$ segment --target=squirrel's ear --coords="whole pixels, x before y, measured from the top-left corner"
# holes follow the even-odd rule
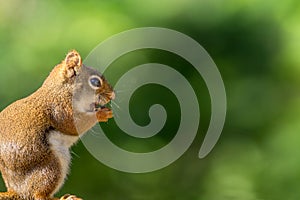
[[[78,72],[82,65],[82,61],[81,57],[77,51],[75,50],[71,50],[66,56],[63,62],[64,62],[65,70],[65,75],[69,78],[70,78],[77,75],[75,74],[79,73]]]

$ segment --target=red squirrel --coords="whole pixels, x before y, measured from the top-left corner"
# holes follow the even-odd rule
[[[104,122],[113,117],[113,111],[109,108],[104,106],[116,97],[112,87],[103,76],[97,71],[82,64],[82,59],[77,51],[73,50],[68,53],[63,61],[55,67],[39,89],[29,96],[11,104],[0,113],[0,168],[5,184],[7,188],[7,192],[0,192],[0,200],[79,200],[81,199],[73,195],[65,195],[60,198],[53,198],[54,194],[61,188],[68,173],[71,158],[69,149],[79,138],[79,136],[91,128],[98,122]]]

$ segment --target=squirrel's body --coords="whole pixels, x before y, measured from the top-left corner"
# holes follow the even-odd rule
[[[115,97],[112,89],[101,74],[92,69],[82,65],[80,55],[75,51],[71,51],[63,62],[55,67],[43,84],[38,90],[28,97],[17,101],[11,104],[0,113],[0,169],[8,191],[0,194],[0,200],[4,199],[11,200],[15,199],[34,200],[50,200],[62,185],[67,174],[71,158],[69,148],[79,139],[79,135],[85,132],[93,126],[99,121],[107,121],[107,119],[112,117],[112,111],[102,106]],[[60,199],[76,199],[75,196],[65,196]],[[95,106],[92,111],[87,105],[101,105],[101,108]],[[98,77],[99,80],[90,80],[88,76]],[[96,82],[99,87],[94,87]]]

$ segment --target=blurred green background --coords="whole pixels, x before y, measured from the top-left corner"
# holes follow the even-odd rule
[[[87,200],[103,199],[142,200],[170,199],[213,200],[263,200],[300,199],[300,158],[299,154],[300,134],[299,116],[300,112],[300,55],[300,1],[294,0],[279,1],[271,0],[177,0],[163,0],[141,1],[137,0],[75,1],[0,0],[0,111],[17,99],[27,96],[38,88],[53,67],[63,59],[68,50],[77,49],[84,58],[99,43],[114,34],[136,27],[156,26],[174,29],[188,35],[198,41],[208,52],[214,60],[222,75],[226,89],[228,101],[227,119],[221,138],[211,154],[201,161],[197,156],[210,119],[210,99],[204,82],[193,76],[194,72],[186,61],[166,52],[151,50],[137,51],[120,58],[104,73],[113,85],[124,71],[138,64],[149,62],[160,62],[174,67],[187,77],[197,93],[201,110],[201,121],[197,137],[187,152],[173,164],[161,170],[144,174],[129,174],[110,169],[92,157],[81,143],[73,147],[73,162],[70,175],[64,186],[58,194],[73,193]],[[156,85],[144,87],[137,91],[130,105],[133,117],[139,125],[149,122],[147,114],[148,106],[161,100],[163,94],[167,111],[170,117],[167,124],[169,132],[148,140],[134,139],[119,131],[112,131],[105,133],[119,146],[139,153],[159,148],[170,141],[178,129],[178,103],[167,89]],[[116,130],[113,119],[102,127],[107,130]],[[0,182],[0,189],[5,190],[4,184]],[[148,95],[155,97],[149,100]]]

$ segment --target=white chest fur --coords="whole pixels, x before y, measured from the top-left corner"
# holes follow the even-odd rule
[[[62,173],[64,176],[60,182],[59,187],[57,188],[58,190],[63,183],[65,178],[65,177],[68,173],[69,167],[69,165],[71,161],[71,157],[69,148],[80,138],[77,136],[72,136],[63,134],[57,131],[51,131],[49,137],[48,142],[49,140],[50,147],[52,151],[59,160],[61,167]]]

